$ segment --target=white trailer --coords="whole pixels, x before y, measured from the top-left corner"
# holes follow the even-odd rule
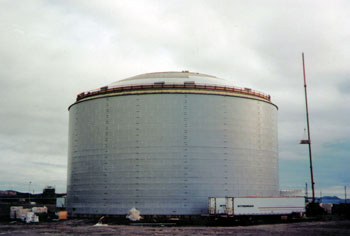
[[[274,215],[301,215],[305,213],[305,197],[225,197],[221,198],[213,197],[209,197],[209,215],[237,216],[251,216]]]

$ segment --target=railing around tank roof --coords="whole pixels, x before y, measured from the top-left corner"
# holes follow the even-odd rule
[[[99,95],[117,92],[136,90],[160,89],[197,89],[202,90],[221,91],[232,92],[237,93],[254,96],[264,99],[268,101],[272,101],[270,95],[257,91],[253,90],[249,88],[243,88],[231,86],[208,85],[202,84],[196,84],[192,82],[186,82],[183,84],[168,84],[161,82],[157,82],[152,84],[136,85],[127,85],[123,86],[113,87],[104,86],[99,89],[93,90],[87,92],[83,92],[77,95],[76,101],[79,101],[85,98],[94,96]]]

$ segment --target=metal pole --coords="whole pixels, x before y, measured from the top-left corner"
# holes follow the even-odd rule
[[[312,160],[311,141],[310,129],[309,122],[308,102],[307,95],[307,88],[306,81],[305,66],[304,57],[304,53],[302,53],[303,68],[304,84],[305,95],[306,111],[307,126],[308,134],[308,143],[309,151],[310,167],[311,177],[312,195],[312,201],[314,204],[315,200],[314,183],[313,173]]]
[[[308,197],[308,189],[307,182],[305,182],[305,195],[307,199]]]
[[[29,183],[29,189],[28,193],[29,199],[29,204],[30,202],[30,195],[31,195],[30,191],[31,185],[31,180]]]
[[[346,186],[344,186],[345,194],[345,205],[346,203],[347,195],[346,190]]]

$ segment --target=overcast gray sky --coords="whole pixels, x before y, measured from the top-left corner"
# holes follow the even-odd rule
[[[54,185],[60,193],[66,191],[68,127],[68,106],[73,103],[78,93],[96,88],[124,78],[146,72],[187,70],[209,74],[232,80],[237,86],[248,87],[270,94],[273,102],[279,106],[280,189],[301,189],[310,179],[307,146],[297,144],[304,137],[305,119],[301,53],[305,51],[310,110],[311,130],[317,194],[343,196],[343,185],[350,186],[350,136],[349,116],[350,112],[350,1],[330,0],[279,1],[215,0],[120,1],[74,0],[47,1],[33,0],[0,0],[0,189],[10,189],[41,192],[45,185]]]

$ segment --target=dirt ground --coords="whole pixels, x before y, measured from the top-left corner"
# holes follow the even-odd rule
[[[350,220],[328,221],[300,222],[298,223],[261,225],[247,226],[211,227],[199,226],[174,226],[170,227],[166,226],[136,226],[122,225],[94,226],[93,223],[89,223],[79,220],[69,220],[62,222],[45,222],[33,225],[29,225],[17,222],[12,224],[0,222],[0,235],[38,235],[42,234],[49,235],[65,235],[69,234],[78,235],[125,235],[127,236],[148,235],[166,236],[171,235],[242,235],[246,236],[251,235],[282,235],[286,236],[291,235],[295,236],[306,235],[312,236],[327,235],[339,235],[350,236]]]

